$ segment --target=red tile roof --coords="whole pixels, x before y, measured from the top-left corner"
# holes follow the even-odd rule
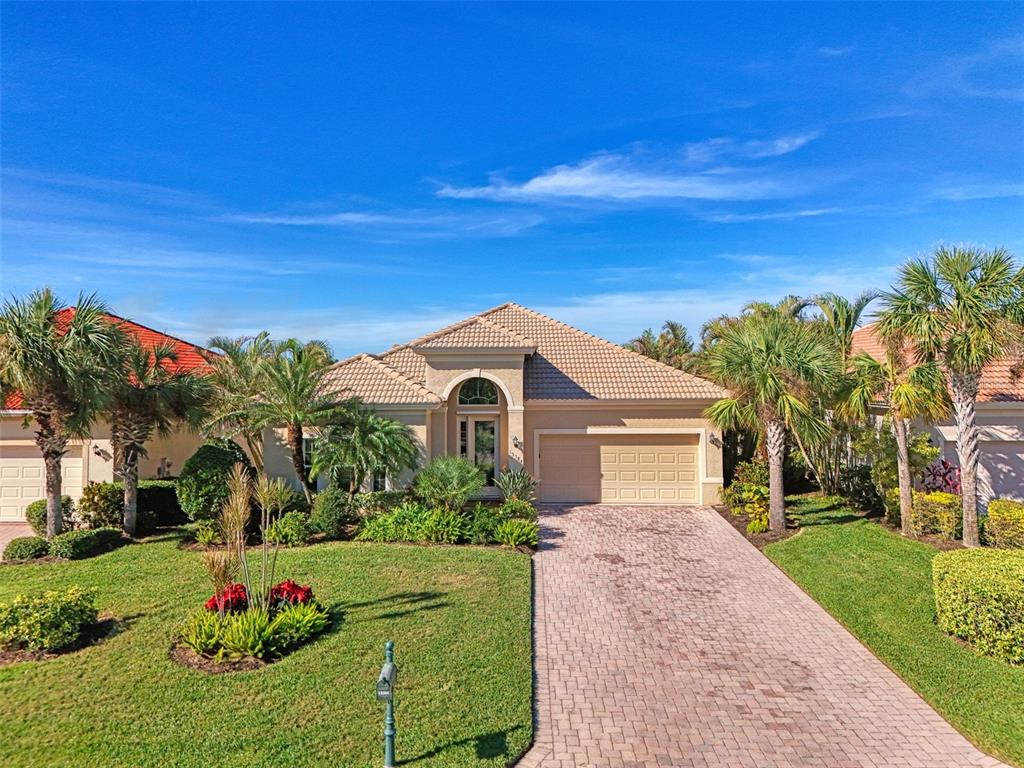
[[[168,370],[203,373],[209,369],[209,364],[203,354],[211,354],[206,349],[124,318],[112,314],[107,317],[119,325],[126,334],[135,338],[143,348],[150,349],[160,346],[170,345],[174,350],[177,360],[173,363],[168,364]],[[15,391],[8,394],[3,403],[3,410],[20,410],[23,406],[23,400],[20,392]],[[62,310],[58,313],[55,322],[59,331],[65,331],[75,311],[74,306]]]

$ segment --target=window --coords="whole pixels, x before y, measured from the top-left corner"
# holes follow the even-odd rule
[[[380,469],[373,472],[371,490],[374,491],[383,491],[387,490],[386,473]]]
[[[499,401],[497,389],[493,382],[481,377],[477,377],[466,380],[460,387],[458,398],[458,405],[498,405]]]
[[[311,470],[312,464],[312,457],[314,441],[314,438],[308,437],[303,437],[302,450],[302,454],[305,473],[308,476]]]

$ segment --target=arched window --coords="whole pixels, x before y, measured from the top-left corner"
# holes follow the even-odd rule
[[[490,380],[480,377],[476,377],[467,380],[460,386],[458,397],[458,405],[497,405],[499,401],[497,388]]]

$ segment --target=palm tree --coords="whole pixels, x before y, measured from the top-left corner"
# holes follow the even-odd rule
[[[988,251],[976,248],[940,247],[934,253],[930,262],[922,259],[914,260],[902,266],[897,284],[884,297],[885,309],[879,323],[880,335],[887,344],[901,350],[907,345],[914,349],[919,361],[936,360],[944,370],[952,399],[957,432],[957,448],[962,476],[963,542],[965,546],[979,546],[977,477],[979,460],[979,432],[976,420],[976,405],[982,371],[990,362],[1007,357],[1024,357],[1024,267],[1018,266],[1009,252],[1003,249]]]
[[[707,409],[704,414],[722,429],[742,428],[761,433],[768,457],[770,473],[770,497],[769,522],[771,530],[784,530],[785,524],[783,465],[787,430],[800,434],[805,442],[812,443],[827,436],[829,427],[813,412],[812,400],[817,393],[829,391],[838,385],[842,373],[838,355],[832,345],[810,325],[799,321],[790,314],[775,313],[763,316],[749,315],[722,325],[706,351],[705,368],[707,375],[732,393]]]
[[[840,415],[855,420],[868,420],[872,405],[883,405],[887,411],[887,418],[897,446],[897,461],[901,531],[904,536],[911,536],[912,482],[909,450],[910,424],[915,417],[935,421],[947,415],[951,406],[941,369],[933,361],[908,365],[905,355],[890,347],[886,352],[886,360],[878,360],[866,353],[859,353],[850,360],[853,383],[844,402],[837,409]]]
[[[296,476],[310,501],[315,490],[315,484],[311,481],[305,465],[303,450],[305,428],[311,426],[325,426],[338,421],[350,420],[356,402],[330,391],[327,375],[332,360],[328,346],[324,342],[314,341],[303,344],[294,338],[274,345],[272,354],[262,365],[262,389],[258,398],[252,402],[252,423],[260,428],[284,425],[286,432],[286,439]]]
[[[825,293],[814,297],[814,304],[821,313],[821,321],[829,333],[831,333],[845,363],[849,357],[851,351],[854,332],[860,324],[861,319],[868,306],[881,296],[879,291],[865,291],[852,301],[834,293]]]
[[[352,479],[349,489],[350,494],[361,488],[367,476],[374,472],[383,472],[387,475],[395,476],[407,469],[415,469],[418,463],[419,451],[408,426],[392,419],[380,416],[368,409],[358,408],[350,423],[328,427],[314,444],[311,477],[326,475],[338,485],[342,474],[351,471]]]
[[[6,300],[0,313],[0,371],[7,387],[19,390],[36,426],[35,439],[44,460],[47,504],[47,537],[61,533],[61,463],[70,439],[87,436],[92,422],[105,405],[116,368],[116,354],[122,340],[122,332],[109,316],[107,308],[95,295],[80,295],[76,307],[67,307],[47,288],[30,294],[27,298]]]
[[[258,473],[263,471],[263,430],[252,405],[262,396],[264,365],[274,350],[274,345],[265,331],[254,336],[234,338],[213,337],[206,346],[215,353],[207,356],[212,370],[208,378],[212,389],[208,429],[242,439]]]
[[[668,320],[663,324],[661,333],[657,335],[648,327],[642,334],[628,342],[625,347],[645,356],[682,370],[688,370],[693,367],[695,352],[694,344],[685,326],[675,321]]]
[[[209,389],[204,377],[178,369],[173,345],[163,345],[147,350],[134,340],[125,344],[122,350],[122,374],[112,387],[108,414],[116,472],[122,477],[124,488],[124,530],[130,535],[135,535],[137,520],[138,465],[140,457],[147,456],[146,444],[154,434],[167,435],[178,422],[197,427],[203,415]]]

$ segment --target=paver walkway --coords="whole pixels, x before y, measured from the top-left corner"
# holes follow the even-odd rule
[[[24,523],[0,523],[0,557],[8,542],[14,538],[33,535],[34,533],[30,526]]]
[[[673,766],[776,768],[958,768],[1003,765],[975,749],[905,684],[711,509],[592,506],[541,509],[542,543],[535,558],[536,744],[518,765],[522,768]]]

